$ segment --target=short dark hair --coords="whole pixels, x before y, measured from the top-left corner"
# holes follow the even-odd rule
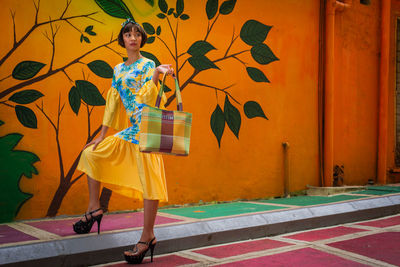
[[[142,38],[140,46],[142,48],[146,42],[147,40],[147,34],[143,28],[140,24],[136,23],[129,22],[123,27],[121,29],[118,36],[118,44],[123,47],[125,48],[125,46],[123,36],[124,33],[131,32],[132,30],[140,33]]]

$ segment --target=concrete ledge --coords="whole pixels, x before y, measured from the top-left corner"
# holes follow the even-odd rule
[[[307,195],[312,196],[326,196],[331,195],[344,193],[353,191],[366,190],[368,186],[348,186],[328,187],[319,187],[307,185]]]
[[[162,254],[199,247],[268,236],[351,222],[376,218],[400,213],[400,195],[391,195],[316,206],[295,208],[284,210],[279,210],[233,217],[224,217],[183,224],[156,227],[155,232],[158,242],[156,254]],[[141,230],[99,234],[92,234],[57,240],[0,248],[0,263],[9,266],[82,266],[123,260],[123,251],[130,248],[140,238]]]

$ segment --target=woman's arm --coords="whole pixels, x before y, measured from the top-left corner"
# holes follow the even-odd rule
[[[103,139],[106,137],[106,134],[109,128],[108,126],[102,125],[102,126],[99,137]]]
[[[96,138],[87,144],[85,145],[84,149],[89,146],[93,144],[94,144],[93,148],[91,149],[94,151],[99,143],[104,140],[104,139],[109,128],[108,126],[102,125],[102,126],[99,137]]]

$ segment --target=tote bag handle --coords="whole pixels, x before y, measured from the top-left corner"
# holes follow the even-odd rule
[[[177,103],[177,110],[179,111],[183,111],[183,108],[181,95],[179,86],[178,81],[176,78],[177,77],[173,77],[175,81],[175,92]],[[168,75],[164,74],[158,95],[156,101],[156,107],[159,108],[160,106],[162,95],[164,91],[165,81],[167,76]]]

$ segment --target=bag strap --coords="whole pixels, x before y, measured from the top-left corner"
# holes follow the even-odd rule
[[[179,111],[183,111],[182,99],[181,95],[178,80],[177,81],[176,77],[173,77],[175,81],[175,92],[177,103],[177,110]],[[164,74],[158,95],[157,98],[155,107],[156,106],[158,109],[160,106],[161,100],[163,92],[164,92],[165,82],[167,76],[168,75]]]

